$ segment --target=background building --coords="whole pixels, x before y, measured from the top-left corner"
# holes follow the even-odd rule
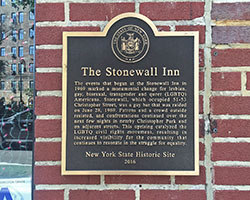
[[[34,84],[33,80],[34,62],[34,14],[28,8],[24,9],[15,5],[15,0],[1,0],[0,11],[0,36],[1,40],[0,45],[0,67],[5,69],[5,74],[2,74],[1,78],[0,91],[0,97],[5,97],[5,101],[9,102],[12,96],[15,101],[22,101],[26,104],[28,103],[29,95],[27,95],[32,88]]]

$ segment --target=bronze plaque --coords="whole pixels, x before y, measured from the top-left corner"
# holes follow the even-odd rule
[[[113,18],[105,28],[103,32],[63,32],[63,78],[62,135],[62,175],[108,174],[131,175],[199,175],[198,96],[198,32],[159,32],[152,22],[143,15],[132,13],[126,13]]]

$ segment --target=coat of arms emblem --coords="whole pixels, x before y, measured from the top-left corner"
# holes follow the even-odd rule
[[[121,46],[121,50],[127,54],[134,54],[139,51],[139,45],[141,42],[141,40],[137,37],[138,38],[134,38],[134,33],[125,33],[129,36],[127,40],[125,37],[122,37],[121,39],[122,43]]]
[[[134,63],[139,61],[144,58],[147,53],[149,49],[149,39],[146,33],[141,27],[134,25],[125,25],[118,29],[113,36],[111,44],[114,55],[120,60],[127,63]]]

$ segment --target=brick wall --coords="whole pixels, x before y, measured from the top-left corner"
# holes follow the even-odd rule
[[[250,3],[245,0],[193,0],[189,1],[173,0],[168,1],[160,0],[119,0],[118,4],[116,0],[36,0],[36,87],[37,93],[35,110],[37,117],[35,123],[35,156],[34,179],[35,186],[34,199],[39,200],[47,199],[60,200],[76,200],[80,199],[89,200],[164,200],[168,199],[185,200],[233,200],[237,199],[246,200],[250,198],[250,34]],[[60,168],[61,162],[61,111],[62,31],[101,31],[112,17],[125,12],[134,12],[143,14],[150,18],[160,31],[189,31],[198,30],[200,34],[200,160],[200,176],[193,177],[185,176],[61,176]]]

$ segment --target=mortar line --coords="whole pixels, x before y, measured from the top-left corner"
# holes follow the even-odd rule
[[[66,188],[64,191],[64,200],[69,200],[69,189]]]
[[[136,188],[138,189],[135,189],[135,200],[140,200],[140,189]]]
[[[171,185],[175,185],[175,176],[170,176]]]
[[[105,176],[104,175],[100,175],[100,184],[104,186],[105,186]]]
[[[135,13],[140,13],[140,2],[137,0],[135,0]]]
[[[212,69],[211,62],[211,54],[212,38],[211,17],[212,4],[212,0],[205,0],[205,9],[204,7],[205,12],[204,15],[205,17],[206,35],[204,53],[204,61],[205,65],[204,80],[204,103],[203,107],[205,119],[205,134],[204,138],[205,144],[205,158],[204,162],[206,169],[206,190],[207,200],[213,200],[213,185],[212,180],[213,182],[212,173],[213,168],[212,164],[211,159],[212,139],[210,127],[210,121],[209,116],[210,112],[210,108],[211,86],[211,73]]]
[[[70,12],[69,6],[69,2],[64,2],[64,9],[65,21],[67,25],[70,21],[69,16],[69,10]]]

